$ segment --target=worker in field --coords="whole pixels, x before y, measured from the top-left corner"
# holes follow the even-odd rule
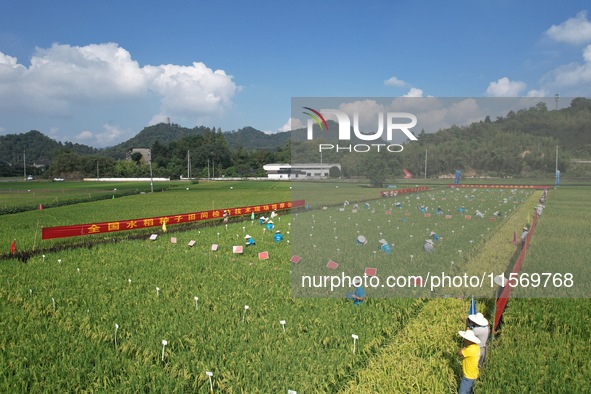
[[[229,217],[230,215],[228,210],[224,210],[223,213],[223,223],[226,224],[228,223],[229,219]]]
[[[434,247],[434,243],[432,239],[427,239],[425,242],[424,247],[424,251],[429,253],[433,251]]]
[[[355,305],[361,305],[365,302],[365,297],[364,290],[362,286],[362,279],[359,277],[355,277],[353,284],[356,289],[355,290],[351,295],[351,299],[353,299],[354,306]]]
[[[458,208],[458,212],[463,213],[465,213],[465,208],[464,206],[460,206],[462,207]]]
[[[444,213],[442,209],[440,208],[442,207],[438,207],[436,210],[436,214],[438,215],[442,215]]]
[[[438,234],[432,231],[431,233],[430,231],[430,236],[433,241],[436,242],[440,240],[441,238]]]
[[[282,241],[283,239],[283,235],[282,235],[280,230],[277,230],[273,238],[276,243],[278,243]]]
[[[521,239],[521,246],[522,248],[525,244],[527,237],[529,233],[529,230],[527,226],[524,226],[522,232],[520,239]]]
[[[480,357],[478,363],[478,368],[481,369],[484,362],[485,362],[487,342],[490,334],[490,330],[488,321],[482,313],[477,313],[468,316],[469,323],[471,322],[473,326],[472,329],[475,335],[480,341],[479,348],[480,346]]]
[[[265,224],[265,223],[268,219],[263,216],[262,215],[259,219],[259,224],[261,225]]]
[[[480,219],[484,218],[484,214],[479,210],[476,210],[475,215],[477,217],[482,218]]]
[[[462,379],[459,385],[458,394],[466,394],[473,393],[473,387],[476,379],[478,378],[479,374],[478,364],[480,356],[480,341],[475,335],[473,330],[468,329],[465,331],[459,331],[458,334],[464,339],[464,347],[458,351],[458,356],[463,357],[462,362]]]
[[[245,238],[246,246],[249,247],[255,245],[256,243],[255,241],[250,235],[246,234]]]

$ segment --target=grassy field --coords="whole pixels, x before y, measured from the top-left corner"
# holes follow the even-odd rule
[[[212,371],[214,392],[270,393],[291,390],[299,393],[455,392],[460,377],[459,359],[455,355],[460,343],[457,333],[468,309],[468,299],[375,298],[380,295],[371,288],[365,291],[370,296],[366,306],[354,307],[342,295],[337,298],[292,298],[293,274],[317,260],[325,269],[317,273],[330,274],[324,267],[329,256],[346,266],[349,261],[365,262],[359,267],[378,266],[378,274],[393,266],[410,266],[410,254],[415,264],[441,264],[441,269],[477,273],[483,270],[505,270],[517,247],[510,242],[515,228],[524,224],[539,192],[515,194],[517,202],[503,203],[510,191],[471,190],[450,191],[447,188],[404,197],[405,210],[386,215],[394,200],[378,198],[377,191],[361,184],[337,183],[314,185],[262,182],[210,182],[196,185],[178,184],[165,191],[3,216],[2,242],[7,250],[13,233],[19,234],[18,248],[44,248],[47,242],[31,236],[39,225],[62,225],[185,213],[208,209],[290,200],[292,196],[306,195],[313,209],[278,217],[274,229],[281,229],[286,240],[276,244],[270,231],[251,221],[177,231],[172,225],[154,241],[140,239],[33,255],[26,264],[13,259],[3,261],[0,269],[0,392],[142,391],[209,392],[208,371]],[[590,380],[588,356],[588,300],[511,300],[501,335],[496,341],[477,387],[480,392],[543,392],[544,384],[552,384],[553,392],[584,392],[583,382]],[[580,220],[565,215],[574,208],[589,211],[584,187],[553,190],[523,269],[548,269],[558,256],[567,256],[572,264],[585,262],[589,244],[578,238],[584,236],[585,215]],[[487,210],[487,219],[466,221],[460,214],[448,220],[426,217],[416,209],[419,203],[453,212],[460,205]],[[554,244],[551,250],[541,247],[556,237],[555,231],[574,236],[588,248],[571,253],[571,243]],[[428,259],[420,249],[434,223],[444,238]],[[376,240],[383,236],[396,245],[390,255],[377,255]],[[244,244],[244,234],[249,232],[258,243],[241,254],[232,253],[232,246]],[[340,212],[343,200],[361,199],[370,203],[353,216],[351,205]],[[371,242],[359,248],[354,243],[359,226]],[[342,250],[339,258],[312,252],[317,248]],[[479,299],[479,308],[490,318],[492,301]],[[501,207],[506,214],[495,222],[489,220],[490,211]],[[539,354],[526,360],[533,347],[543,346],[546,355]],[[294,252],[303,255],[297,266],[289,262]],[[581,351],[569,355],[562,343]],[[269,259],[259,260],[258,252],[269,251]],[[530,346],[519,353],[522,341]],[[316,226],[310,244],[310,227]],[[220,246],[217,252],[211,250],[212,243]]]

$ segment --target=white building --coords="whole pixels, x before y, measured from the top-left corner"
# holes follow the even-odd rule
[[[268,164],[263,166],[263,168],[267,173],[268,179],[279,180],[296,180],[317,179],[328,178],[330,174],[330,169],[333,167],[337,167],[340,173],[341,169],[341,165],[337,163],[325,163],[321,164],[317,163],[307,163],[305,164]]]

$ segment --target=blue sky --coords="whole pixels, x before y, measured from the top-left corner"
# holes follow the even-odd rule
[[[318,2],[168,1],[4,1],[0,15],[0,134],[24,133],[34,128],[57,140],[76,142],[98,147],[112,146],[133,137],[145,126],[170,119],[184,127],[204,125],[228,131],[250,126],[269,133],[288,129],[291,97],[404,97],[478,97],[553,96],[558,92],[562,97],[591,96],[591,25],[587,1],[330,1]]]

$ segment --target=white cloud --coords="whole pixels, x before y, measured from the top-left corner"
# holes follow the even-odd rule
[[[510,81],[508,77],[503,77],[495,82],[494,81],[490,83],[486,91],[486,95],[494,97],[515,97],[520,95],[518,94],[526,88],[526,83],[519,81]]]
[[[90,131],[82,131],[82,132],[75,136],[75,140],[78,141],[90,141],[94,139],[94,134]]]
[[[103,147],[110,146],[114,145],[123,136],[128,133],[122,129],[118,126],[110,124],[104,124],[102,127],[102,131],[95,132],[88,130],[83,131],[78,134],[74,137],[74,141],[79,143],[90,144],[93,146]]]
[[[546,35],[554,41],[577,45],[586,43],[591,41],[591,24],[587,18],[587,11],[581,11],[573,18],[571,18],[558,25],[553,25],[546,31]]]
[[[290,118],[284,125],[277,130],[279,132],[284,132],[299,129],[301,128],[305,128],[306,126],[300,119],[294,118]]]
[[[527,97],[547,97],[549,93],[543,89],[537,90],[539,89],[533,89],[527,92]]]
[[[195,122],[209,116],[218,116],[232,106],[232,99],[239,89],[232,77],[221,70],[212,70],[202,63],[196,62],[189,66],[168,64],[164,65],[147,65],[142,67],[134,60],[129,52],[114,42],[81,46],[54,44],[49,48],[37,48],[28,67],[18,63],[17,59],[0,52],[0,116],[39,116],[54,119],[98,114],[98,109],[111,114],[117,113],[125,115],[124,106],[148,108],[155,99],[160,106],[144,119],[180,118],[187,122]],[[96,140],[116,142],[116,136],[122,132],[113,127],[105,125],[105,130],[95,135]],[[77,138],[88,138],[86,131],[77,131]],[[122,121],[108,119],[109,123]]]
[[[404,81],[399,79],[395,76],[392,76],[392,77],[384,81],[384,85],[386,86],[403,87],[409,85]]]
[[[558,67],[543,78],[543,83],[549,87],[558,90],[569,88],[580,88],[584,85],[589,85],[591,82],[591,45],[587,45],[583,50],[583,63],[572,63]]]
[[[423,90],[418,88],[413,87],[402,97],[423,97]]]

